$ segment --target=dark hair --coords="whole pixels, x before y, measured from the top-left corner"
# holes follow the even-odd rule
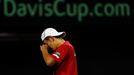
[[[44,44],[43,40],[40,44],[41,45],[46,44],[45,42]]]

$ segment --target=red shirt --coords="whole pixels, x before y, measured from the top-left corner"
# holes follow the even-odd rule
[[[53,75],[78,75],[77,68],[77,64],[76,55],[73,47],[67,40],[66,42],[59,47],[58,47],[54,53],[52,53],[52,56],[57,62],[58,63],[55,70],[54,69]]]

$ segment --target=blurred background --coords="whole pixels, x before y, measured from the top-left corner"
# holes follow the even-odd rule
[[[69,40],[74,46],[77,54],[78,68],[79,75],[109,75],[134,74],[133,71],[134,64],[133,59],[133,49],[134,51],[133,44],[133,28],[134,20],[133,22],[134,16],[133,4],[132,0],[75,0],[53,0],[55,1],[44,0],[0,0],[0,16],[1,20],[0,25],[0,63],[1,73],[4,75],[10,74],[19,75],[51,75],[53,70],[49,67],[47,67],[42,57],[39,46],[41,41],[40,36],[44,29],[49,27],[53,27],[59,31],[66,31],[67,35],[64,40]],[[70,15],[69,16],[68,10],[75,13]],[[68,7],[66,6],[68,3]],[[56,4],[57,1],[57,6]]]

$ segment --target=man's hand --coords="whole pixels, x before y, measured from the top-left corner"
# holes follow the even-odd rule
[[[48,45],[46,44],[44,44],[40,46],[40,49],[43,53],[44,49],[45,51],[48,50]]]

